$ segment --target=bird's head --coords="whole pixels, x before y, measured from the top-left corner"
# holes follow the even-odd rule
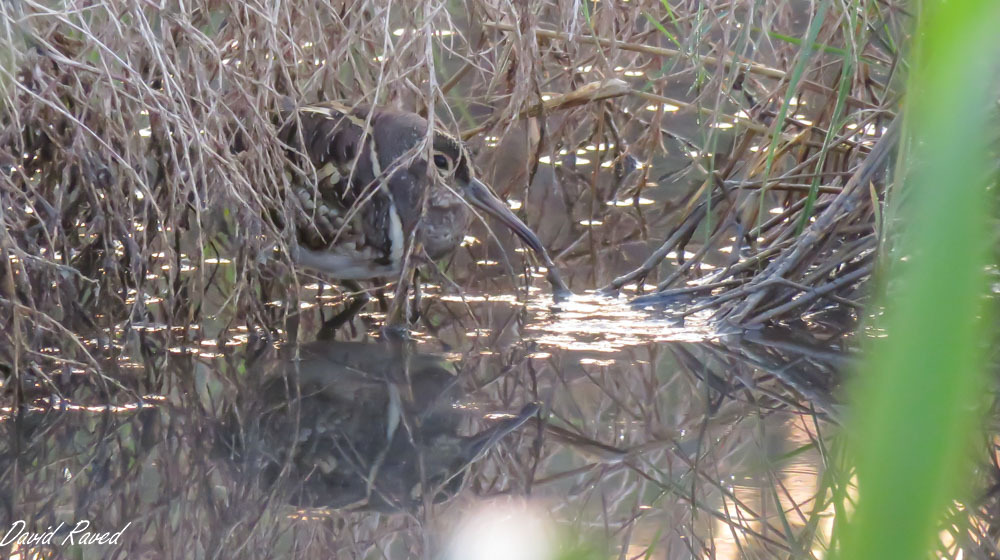
[[[388,183],[397,201],[397,208],[402,212],[409,210],[417,211],[418,201],[412,198],[425,190],[415,186],[429,179],[439,188],[430,190],[432,196],[450,190],[459,194],[475,209],[497,219],[515,234],[532,250],[547,260],[544,247],[536,234],[503,203],[484,182],[477,178],[471,157],[461,141],[443,129],[435,129],[430,139],[429,157],[423,140],[427,137],[427,121],[414,113],[379,108],[372,116],[372,133],[378,161],[383,170],[397,168],[390,175]],[[414,222],[420,214],[402,215],[404,226]],[[361,108],[354,113],[359,117],[364,116],[369,109]],[[398,206],[405,199],[405,209]]]
[[[433,138],[431,163],[437,179],[457,192],[475,209],[495,218],[514,233],[535,253],[547,259],[545,248],[535,233],[511,211],[509,207],[497,197],[487,185],[476,177],[474,167],[467,151],[461,141],[445,132],[436,131]]]

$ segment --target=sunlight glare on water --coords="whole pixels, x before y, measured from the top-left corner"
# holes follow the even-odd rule
[[[707,323],[707,316],[690,316],[682,326],[673,321],[659,318],[628,304],[624,298],[613,298],[592,293],[573,296],[557,305],[558,313],[548,314],[552,301],[548,298],[538,298],[528,303],[528,309],[537,312],[539,316],[528,328],[540,345],[578,351],[617,352],[625,348],[655,342],[702,342],[716,336]]]

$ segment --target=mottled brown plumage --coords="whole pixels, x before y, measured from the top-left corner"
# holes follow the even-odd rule
[[[460,141],[442,130],[432,130],[428,147],[428,121],[414,113],[366,106],[349,107],[334,101],[299,107],[288,106],[281,134],[284,141],[309,159],[316,170],[316,184],[299,184],[296,189],[303,209],[296,222],[298,245],[293,256],[298,264],[345,281],[399,275],[410,240],[417,240],[416,256],[440,259],[459,247],[472,215],[470,205],[499,219],[550,265],[550,260],[537,236],[476,178],[470,157]]]

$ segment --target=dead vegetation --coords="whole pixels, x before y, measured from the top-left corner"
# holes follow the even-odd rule
[[[67,2],[58,7],[35,1],[0,4],[0,99],[0,369],[8,399],[17,405],[53,392],[88,399],[132,401],[147,393],[217,397],[204,389],[198,368],[166,368],[189,359],[166,350],[215,339],[231,373],[242,367],[223,347],[230,341],[244,343],[258,331],[294,340],[302,303],[327,301],[302,286],[279,249],[292,233],[275,225],[294,223],[297,199],[289,194],[295,173],[310,177],[315,169],[290,169],[275,126],[282,97],[373,103],[429,114],[468,140],[483,174],[540,234],[574,290],[602,289],[657,308],[682,301],[681,315],[707,310],[737,327],[798,320],[832,305],[852,316],[878,263],[899,108],[899,62],[911,21],[907,12],[891,3],[866,1],[830,6],[821,19],[807,3],[685,0],[470,2],[292,2],[219,3]],[[92,433],[75,448],[104,480],[131,480],[143,464],[160,462],[165,488],[175,491],[190,479],[204,485],[183,495],[180,507],[161,500],[144,503],[160,520],[185,519],[192,548],[209,556],[268,549],[280,540],[281,528],[257,534],[274,513],[258,490],[230,489],[247,495],[213,496],[214,469],[187,446],[205,435],[205,417],[163,414],[153,426],[145,415],[142,446],[132,450],[122,420],[88,420]],[[373,528],[366,519],[348,516],[314,528],[291,548],[336,541],[344,553],[362,556],[389,540],[406,550],[430,550],[411,529],[428,520],[406,517]],[[515,290],[488,263],[497,246],[473,241],[442,268],[465,291]],[[594,409],[607,410],[654,386],[656,357],[632,380],[620,371],[605,384],[621,383]],[[689,509],[677,508],[674,550],[710,550],[711,538],[689,545],[701,504],[692,489]],[[637,488],[677,491],[648,464],[610,468]],[[19,496],[44,516],[52,503],[112,500],[116,493],[105,486],[91,494]],[[531,486],[535,472],[518,471],[512,480],[486,468],[474,484],[497,493]],[[786,552],[798,545],[795,534],[767,526],[758,542],[764,550]],[[511,386],[494,387],[498,403],[538,395],[533,372]],[[38,458],[57,463],[41,434],[65,433],[44,423],[30,431]],[[813,414],[785,391],[767,386],[767,404]],[[622,496],[612,539],[627,542],[631,511]],[[582,490],[596,470],[567,474],[584,505],[596,497]],[[143,542],[168,543],[180,530],[163,522]],[[711,349],[722,375],[736,360],[723,349]],[[531,368],[522,353],[492,374]],[[214,519],[233,531],[222,536],[194,523]],[[762,523],[764,513],[747,523],[735,509],[726,528]],[[57,468],[36,479],[40,489],[63,475]],[[674,414],[718,412],[718,403],[710,403]],[[785,372],[765,351],[765,371]],[[688,475],[716,480],[695,463]],[[652,425],[635,440],[660,438]],[[527,438],[517,453],[539,452]],[[818,513],[802,518],[813,534]],[[137,516],[128,503],[116,515]],[[125,355],[143,367],[126,367]]]
[[[864,163],[897,109],[894,75],[901,37],[884,35],[906,26],[906,15],[873,3],[854,24],[836,9],[813,30],[803,10],[737,3],[702,7],[638,2],[592,6],[572,14],[573,4],[537,3],[518,9],[478,2],[459,9],[435,2],[404,7],[374,3],[289,3],[274,9],[251,3],[232,9],[211,4],[157,9],[134,2],[55,9],[29,2],[4,7],[4,40],[11,48],[2,74],[5,99],[2,115],[4,306],[21,327],[8,330],[6,347],[36,349],[64,336],[54,324],[108,331],[146,320],[181,326],[202,312],[206,293],[221,284],[224,303],[256,324],[272,325],[276,317],[261,306],[269,249],[288,235],[263,218],[270,208],[293,212],[285,193],[291,179],[273,125],[280,96],[378,103],[433,113],[450,128],[464,131],[498,192],[526,202],[525,213],[543,232],[560,264],[576,275],[575,289],[601,287],[613,292],[654,278],[663,297],[692,292],[733,322],[747,324],[793,316],[814,305],[856,303],[856,288],[873,268],[885,156]],[[631,243],[647,247],[647,261],[625,274],[604,265],[606,256]],[[817,49],[804,49],[785,36],[815,35]],[[219,257],[233,260],[233,272],[218,271]],[[578,94],[604,83],[605,95]]]

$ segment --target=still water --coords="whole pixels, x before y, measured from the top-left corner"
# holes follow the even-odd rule
[[[834,397],[839,373],[850,363],[839,334],[818,337],[779,329],[732,334],[715,331],[698,315],[673,320],[660,309],[646,309],[589,291],[555,304],[543,285],[515,285],[491,294],[457,290],[431,282],[423,287],[418,321],[408,337],[378,328],[384,317],[372,306],[330,340],[311,340],[333,288],[319,283],[305,286],[293,324],[304,344],[289,344],[285,330],[266,333],[223,321],[205,321],[182,330],[142,324],[124,347],[92,350],[106,375],[100,385],[75,385],[75,365],[64,366],[61,395],[32,395],[34,406],[2,415],[3,526],[25,518],[37,532],[60,526],[53,542],[62,542],[80,520],[89,520],[93,531],[123,531],[117,545],[49,546],[38,557],[221,558],[263,557],[410,558],[647,558],[821,556],[834,519],[824,467],[840,413]],[[275,299],[274,309],[297,304]]]
[[[584,138],[536,158],[528,126],[486,139],[482,167],[490,183],[545,241],[577,296],[554,303],[541,268],[528,268],[508,232],[473,227],[455,259],[424,275],[417,317],[408,336],[382,331],[386,306],[373,303],[331,339],[317,340],[320,325],[345,303],[339,289],[318,278],[299,275],[297,285],[278,273],[241,295],[234,248],[207,257],[193,233],[174,254],[155,253],[146,281],[163,289],[129,294],[124,306],[93,319],[111,330],[79,329],[79,348],[44,348],[37,362],[56,365],[22,372],[25,406],[0,410],[0,529],[21,558],[577,558],[756,558],[824,556],[834,516],[828,468],[839,459],[837,385],[852,361],[841,313],[818,314],[791,328],[732,333],[714,328],[709,310],[697,313],[629,304],[635,290],[611,298],[594,290],[639,265],[662,240],[678,202],[704,179],[689,170],[698,153],[673,149],[644,161],[615,162],[612,141]],[[695,117],[641,102],[628,125],[645,131],[648,117],[663,110],[672,130],[693,138],[706,129]],[[204,302],[175,308],[177,278],[195,278]],[[686,275],[694,281],[735,255],[707,254]],[[708,144],[723,152],[733,135],[717,126]],[[660,278],[693,254],[669,255]],[[79,545],[85,534],[110,542]],[[556,114],[547,121],[551,130],[565,125]],[[697,252],[702,231],[686,247]],[[267,254],[255,263],[270,273]],[[682,311],[697,302],[679,301]]]

